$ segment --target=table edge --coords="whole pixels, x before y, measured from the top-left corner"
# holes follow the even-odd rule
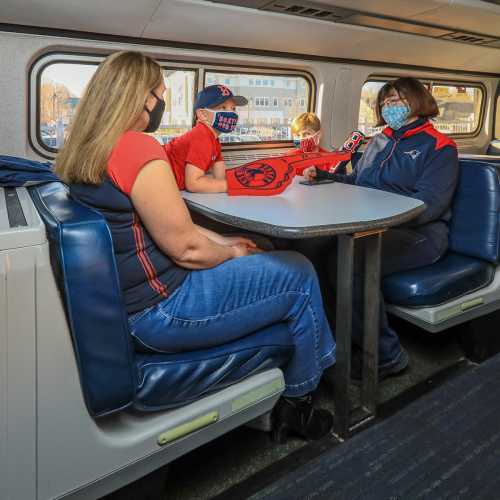
[[[357,223],[353,223],[337,224],[318,226],[307,228],[301,228],[282,226],[266,223],[229,215],[207,207],[194,201],[188,199],[184,199],[187,205],[195,211],[215,220],[229,225],[254,232],[276,237],[291,239],[297,239],[339,235],[371,230],[382,229],[399,225],[414,218],[424,211],[426,207],[424,202],[420,205],[414,208],[394,216],[372,221],[365,221]]]

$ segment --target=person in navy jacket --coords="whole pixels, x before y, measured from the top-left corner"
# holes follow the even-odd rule
[[[426,203],[426,209],[417,218],[402,226],[388,230],[383,234],[381,270],[382,276],[405,270],[429,265],[440,259],[448,248],[448,224],[451,214],[450,207],[459,176],[457,147],[454,141],[438,131],[429,120],[440,114],[434,98],[421,82],[414,78],[406,77],[387,83],[380,89],[376,102],[377,126],[387,125],[382,132],[372,138],[363,155],[350,174],[329,174],[311,169],[304,174],[308,178],[331,178],[338,182],[379,189],[418,199]],[[380,378],[401,372],[408,366],[408,355],[401,346],[397,334],[390,328],[385,311],[383,297],[380,299],[380,329],[379,368]],[[358,312],[362,312],[362,273],[360,264],[355,262],[353,338],[357,345],[362,346],[362,319]],[[360,355],[353,357],[353,377],[360,377]],[[335,264],[332,260],[329,264],[330,274],[330,283],[334,284]]]

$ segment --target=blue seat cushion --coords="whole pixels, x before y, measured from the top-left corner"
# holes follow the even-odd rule
[[[64,304],[71,333],[84,397],[89,413],[94,417],[101,417],[121,410],[132,405],[138,410],[149,411],[187,404],[203,395],[234,383],[256,372],[285,365],[291,356],[294,348],[290,332],[285,323],[277,324],[227,344],[209,349],[178,354],[148,354],[135,352],[121,295],[111,236],[105,220],[100,213],[71,198],[66,186],[58,181],[31,188],[31,195],[37,209],[45,224],[50,245],[51,263]]]
[[[382,289],[385,301],[397,305],[412,307],[434,306],[484,287],[491,283],[495,272],[495,267],[488,262],[475,258],[451,252],[442,259],[431,265],[387,276],[383,281]]]
[[[131,405],[137,385],[132,346],[128,323],[121,297],[121,290],[118,280],[111,237],[107,224],[101,214],[72,199],[66,186],[59,181],[31,187],[30,194],[37,210],[45,225],[50,246],[51,265],[65,306],[67,318],[71,333],[84,397],[89,413],[95,417],[105,416]]]
[[[189,403],[209,393],[235,383],[257,372],[286,365],[293,353],[294,347],[290,331],[285,323],[278,323],[232,342],[209,349],[173,354],[136,354],[136,363],[139,375],[139,383],[133,407],[141,411],[150,411],[172,408]]]

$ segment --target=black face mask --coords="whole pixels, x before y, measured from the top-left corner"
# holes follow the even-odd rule
[[[145,105],[144,108],[149,115],[149,123],[147,127],[143,132],[150,133],[155,132],[159,128],[166,104],[164,100],[159,98],[154,92],[150,93],[156,97],[156,103],[151,112]]]

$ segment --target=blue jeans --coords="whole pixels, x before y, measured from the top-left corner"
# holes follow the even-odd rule
[[[335,362],[335,343],[325,315],[317,277],[312,265],[306,258],[295,252],[267,252],[229,260],[214,268],[190,272],[182,285],[168,298],[154,306],[128,317],[132,333],[137,341],[158,352],[170,353],[208,348],[230,342],[277,322],[287,322],[295,346],[294,355],[284,368],[285,386],[284,396],[302,396],[315,389],[324,370]]]

